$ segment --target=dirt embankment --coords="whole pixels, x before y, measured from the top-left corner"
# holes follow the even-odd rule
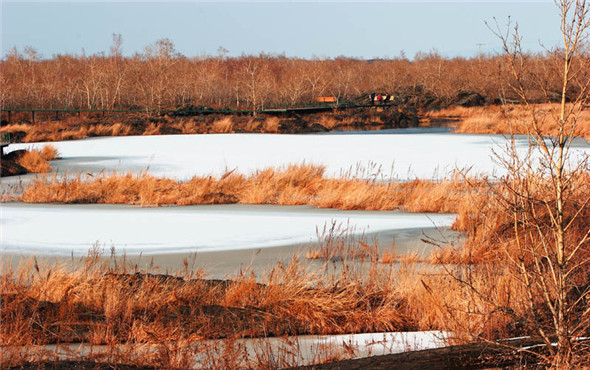
[[[12,140],[18,142],[29,142],[70,140],[98,136],[116,136],[139,135],[229,133],[283,133],[288,134],[356,130],[371,130],[415,127],[420,126],[417,109],[407,106],[390,105],[312,113],[299,113],[293,112],[273,114],[262,114],[256,117],[235,114],[231,115],[215,114],[187,115],[180,111],[176,113],[157,117],[148,117],[138,114],[95,116],[70,116],[57,121],[38,121],[35,125],[25,121],[20,122],[14,121],[3,125],[0,131],[5,134],[10,134]]]
[[[27,152],[24,150],[17,150],[2,156],[0,163],[0,176],[3,177],[7,176],[20,175],[28,173],[28,172],[23,166],[19,164],[19,159]]]
[[[99,136],[230,133],[281,133],[290,134],[327,132],[331,131],[374,130],[419,127],[422,123],[428,126],[453,124],[457,121],[456,117],[434,117],[428,113],[451,107],[476,107],[497,104],[493,99],[471,91],[461,91],[452,97],[437,97],[417,89],[396,92],[387,103],[374,102],[372,106],[365,95],[359,96],[355,101],[358,107],[344,107],[329,111],[299,110],[268,112],[254,117],[231,112],[227,114],[211,113],[195,108],[185,107],[157,116],[147,116],[142,113],[110,113],[106,114],[86,113],[79,115],[62,116],[57,121],[52,113],[43,117],[39,112],[36,123],[30,123],[30,113],[24,112],[13,116],[11,122],[3,121],[0,133],[11,135],[11,140],[18,142],[29,142],[71,140]],[[424,115],[427,119],[421,120]]]
[[[15,150],[3,155],[0,161],[0,177],[26,174],[27,173],[46,173],[50,171],[51,167],[49,162],[57,157],[57,150],[51,145],[45,145],[41,150],[37,149],[27,150]]]

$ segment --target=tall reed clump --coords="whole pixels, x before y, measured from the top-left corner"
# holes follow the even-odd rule
[[[18,164],[25,168],[29,173],[45,173],[49,172],[51,168],[50,161],[56,158],[58,153],[56,148],[51,145],[45,145],[41,150],[37,149],[28,150],[21,156],[17,160]]]

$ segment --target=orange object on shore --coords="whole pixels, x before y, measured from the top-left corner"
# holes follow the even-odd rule
[[[336,103],[337,101],[337,97],[330,96],[332,97],[320,97],[316,98],[316,102],[323,103]]]

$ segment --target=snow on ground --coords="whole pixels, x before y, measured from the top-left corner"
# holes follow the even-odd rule
[[[301,336],[297,338],[302,348],[320,345],[334,345],[340,347],[356,348],[358,350],[355,357],[362,357],[373,356],[443,347],[448,336],[448,333],[439,331],[424,331],[420,332],[400,332],[378,333],[353,334],[322,336]]]
[[[335,222],[351,229],[353,233],[374,232],[397,229],[443,227],[451,225],[456,216],[445,214],[411,214],[391,212],[349,212],[333,210],[316,210],[302,211],[292,207],[219,207],[197,206],[146,208],[118,205],[60,205],[7,203],[2,205],[0,221],[1,252],[32,253],[47,255],[85,255],[94,244],[104,247],[107,253],[113,245],[119,254],[125,252],[129,255],[218,251],[282,246],[317,241],[316,230]]]
[[[229,347],[243,349],[247,352],[250,361],[255,361],[259,354],[272,355],[277,365],[283,367],[312,365],[326,359],[339,358],[343,355],[349,358],[358,358],[446,347],[449,336],[449,332],[435,331],[421,331],[416,332],[393,332],[337,335],[309,335],[280,338],[275,337],[265,338],[248,338],[230,342]],[[83,356],[89,353],[99,354],[111,349],[107,346],[80,344],[35,346],[30,349],[43,349],[55,352],[58,358],[69,358],[73,352]],[[228,350],[226,346],[227,340],[223,339],[208,340],[203,343],[195,343],[196,348],[199,348],[199,344],[204,344],[203,349],[215,347],[219,356],[224,356],[224,351]],[[203,363],[210,359],[206,352],[201,355],[197,354],[197,362]],[[155,348],[148,345],[142,349],[148,353]],[[125,350],[129,347],[121,344],[120,349]],[[231,357],[237,354],[232,352]]]
[[[313,364],[326,358],[337,358],[344,354],[349,358],[358,358],[437,348],[445,347],[449,333],[440,331],[423,331],[421,332],[394,332],[336,335],[310,335],[281,338],[256,338],[239,340],[238,344],[244,345],[251,357],[256,359],[255,355],[270,348],[276,359],[285,358],[290,359],[293,365],[304,366]],[[292,357],[287,354],[296,355]]]
[[[197,175],[219,175],[227,169],[245,173],[269,167],[278,167],[290,164],[312,163],[327,166],[327,176],[337,176],[350,171],[355,172],[357,167],[368,169],[361,177],[369,177],[377,172],[376,168],[381,168],[381,173],[401,180],[419,178],[439,178],[447,176],[456,169],[471,168],[471,174],[485,173],[489,175],[502,172],[500,168],[492,159],[491,148],[501,149],[506,141],[502,135],[475,135],[433,132],[420,133],[401,131],[376,135],[351,134],[320,135],[225,134],[148,136],[96,138],[52,143],[58,150],[63,160],[52,163],[61,174],[67,171],[84,173],[105,171],[134,172],[144,171],[149,168],[149,172],[157,176],[184,179]],[[9,151],[27,147],[41,147],[44,143],[11,145]],[[572,150],[590,152],[590,146],[583,145]],[[526,141],[522,138],[517,142],[520,148],[526,148]]]

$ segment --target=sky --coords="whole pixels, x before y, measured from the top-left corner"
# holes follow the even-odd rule
[[[493,25],[495,17],[504,29],[509,18],[518,23],[525,49],[532,51],[542,51],[542,46],[553,47],[559,43],[559,16],[552,0],[514,2],[504,1],[417,1],[411,2],[389,1],[370,2],[328,1],[323,2],[311,1],[214,2],[192,1],[175,2],[137,1],[122,2],[118,1],[95,2],[83,1],[52,2],[48,1],[25,2],[0,0],[2,16],[2,57],[15,47],[22,51],[26,45],[33,47],[46,59],[56,54],[93,54],[108,51],[112,43],[112,33],[121,34],[123,54],[127,56],[143,52],[145,47],[160,39],[167,38],[173,42],[177,51],[188,57],[217,54],[220,47],[226,48],[228,56],[265,53],[304,58],[333,58],[342,56],[366,59],[398,57],[403,54],[412,59],[417,52],[436,51],[446,57],[473,57],[480,53],[500,53],[500,43],[487,26],[486,21]]]

